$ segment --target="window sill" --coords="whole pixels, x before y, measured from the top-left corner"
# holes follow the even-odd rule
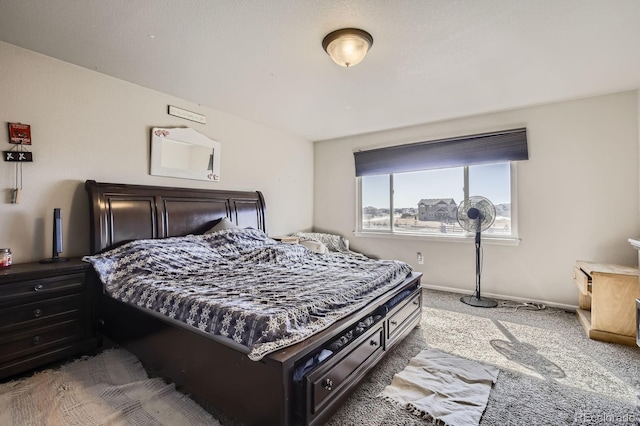
[[[446,236],[442,235],[430,235],[408,234],[381,232],[375,232],[357,231],[353,234],[357,237],[391,239],[436,242],[465,243],[475,243],[475,236],[472,235],[468,236],[450,235]],[[486,234],[482,234],[482,245],[518,246],[520,242],[520,239],[513,237],[493,237]]]

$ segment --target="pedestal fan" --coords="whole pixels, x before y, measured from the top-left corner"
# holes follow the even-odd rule
[[[462,228],[469,232],[475,232],[476,270],[476,289],[474,295],[461,297],[461,302],[477,307],[486,307],[488,308],[498,306],[495,300],[481,297],[481,270],[482,262],[481,239],[481,233],[491,227],[495,219],[496,213],[495,207],[491,201],[484,197],[478,196],[472,196],[467,200],[463,201],[458,205],[457,214],[457,218],[458,222]]]

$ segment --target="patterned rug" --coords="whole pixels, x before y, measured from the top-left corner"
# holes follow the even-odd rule
[[[82,358],[56,369],[45,370],[26,378],[0,384],[0,425],[7,426],[16,425],[66,425],[71,426],[102,425],[118,426],[123,425],[148,426],[165,425],[221,425],[211,415],[184,395],[176,391],[173,384],[167,384],[160,378],[149,379],[138,359],[125,350],[117,349],[104,352],[92,358]]]

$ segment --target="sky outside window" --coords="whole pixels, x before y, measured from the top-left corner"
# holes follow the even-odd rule
[[[417,208],[418,202],[422,199],[445,198],[452,198],[458,203],[462,201],[464,196],[463,187],[464,182],[463,167],[443,169],[415,172],[394,174],[394,208]],[[489,199],[495,204],[510,203],[510,163],[505,163],[473,166],[469,167],[470,186],[469,196],[479,195]],[[362,178],[362,207],[389,208],[389,175],[380,175],[378,176],[367,176]]]

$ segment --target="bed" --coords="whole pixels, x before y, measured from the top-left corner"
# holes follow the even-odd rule
[[[394,261],[380,261],[350,257],[349,253],[317,254],[302,246],[278,242],[267,237],[265,200],[260,192],[192,189],[104,183],[88,180],[85,185],[89,197],[90,215],[90,260],[94,265],[93,283],[97,292],[100,330],[105,336],[134,353],[146,366],[179,386],[185,392],[245,424],[291,425],[324,423],[390,349],[404,338],[420,321],[422,304],[421,275]],[[332,310],[312,314],[314,326],[293,334],[290,327],[275,327],[284,330],[276,344],[259,336],[271,335],[272,328],[249,327],[251,338],[227,332],[225,327],[206,327],[203,323],[218,324],[217,319],[190,321],[154,308],[149,293],[163,286],[157,282],[157,275],[172,275],[175,271],[152,272],[148,289],[135,296],[132,289],[114,291],[133,279],[121,272],[107,274],[95,259],[107,259],[131,270],[146,269],[149,262],[140,253],[141,247],[164,245],[175,251],[182,247],[213,247],[215,267],[207,272],[208,262],[184,268],[193,270],[194,278],[176,280],[191,293],[197,293],[199,303],[218,303],[201,298],[199,292],[209,292],[213,297],[233,292],[233,284],[244,295],[260,285],[244,268],[248,258],[252,268],[276,268],[261,271],[262,281],[280,282],[294,289],[290,294],[299,294],[302,304],[308,287],[327,288],[323,283],[333,279],[337,287],[353,278],[335,279],[333,266],[360,271],[357,280],[362,281],[376,270],[395,271],[375,285],[368,285],[367,295],[352,296],[355,291],[339,291],[350,294],[349,304],[336,299]],[[217,277],[215,291],[203,290],[198,277],[218,274],[223,266],[234,278],[226,288]],[[260,303],[270,305],[286,305],[281,295]],[[232,225],[212,232],[223,221]],[[308,269],[311,263],[315,269],[303,276],[301,270]],[[189,311],[187,304],[173,309]],[[199,253],[198,259],[206,259],[208,255]],[[308,311],[297,306],[295,312]],[[175,296],[172,303],[183,298]]]

